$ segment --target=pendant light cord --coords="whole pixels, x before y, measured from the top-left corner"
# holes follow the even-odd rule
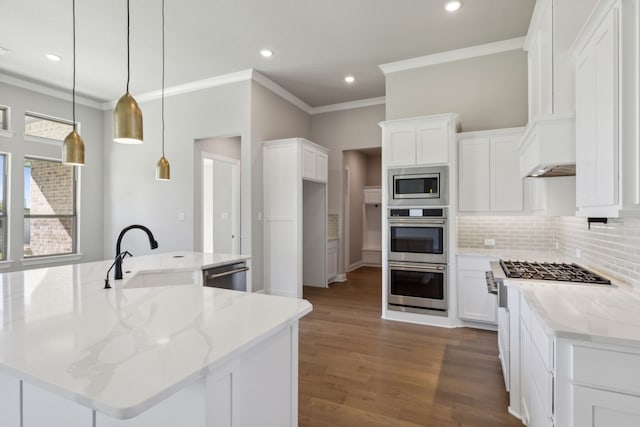
[[[127,0],[127,77],[126,90],[127,94],[129,92],[130,72],[130,4],[129,0]]]
[[[75,98],[76,76],[76,19],[75,4],[75,0],[72,0],[72,4],[73,12],[72,10],[73,26],[73,74],[72,97],[72,110],[73,126],[73,130],[76,131],[76,111]]]
[[[161,100],[162,122],[162,156],[165,157],[165,101],[164,97],[165,85],[165,0],[162,0],[162,87]]]

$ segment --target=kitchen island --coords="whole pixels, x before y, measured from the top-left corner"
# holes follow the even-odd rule
[[[202,269],[247,260],[246,256],[183,252],[127,258],[123,264],[124,280],[111,282],[112,289],[103,289],[105,274],[112,261],[96,262],[0,274],[2,326],[0,336],[0,426],[46,427],[177,426],[297,426],[298,320],[313,309],[306,300],[202,287]],[[175,284],[168,285],[162,281],[163,276],[174,280]]]

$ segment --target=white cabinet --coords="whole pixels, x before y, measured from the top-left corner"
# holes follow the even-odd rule
[[[597,213],[592,208],[600,207],[604,217],[611,213],[607,209],[618,204],[618,160],[619,138],[618,115],[618,79],[619,61],[618,57],[619,33],[619,8],[616,4],[605,12],[601,22],[592,32],[586,32],[581,36],[588,39],[576,54],[576,115],[577,149],[577,195],[578,215],[584,207],[590,217]]]
[[[303,285],[326,287],[327,228],[327,190],[322,178],[326,179],[326,165],[327,151],[322,147],[300,138],[263,142],[264,230],[264,285],[267,292],[273,294],[301,298]]]
[[[636,396],[631,396],[619,393],[579,386],[573,386],[574,403],[573,408],[574,422],[574,426],[609,427],[636,427],[640,425],[640,397]]]
[[[338,265],[338,239],[332,239],[328,240],[327,247],[327,282],[329,283],[333,281],[337,277]]]
[[[461,319],[492,324],[496,324],[497,320],[497,296],[493,294],[488,293],[485,277],[485,272],[490,271],[490,261],[499,261],[499,257],[489,257],[470,255],[460,255],[457,257],[458,285],[458,314]]]
[[[449,146],[455,142],[455,136],[457,125],[457,114],[443,114],[438,115],[388,121],[379,123],[383,130],[383,149],[386,167],[444,164],[449,162]]]
[[[519,170],[519,143],[524,132],[522,128],[464,133],[458,135],[459,147],[459,212],[498,212],[519,213],[523,212],[523,185]]]
[[[576,194],[575,196],[576,181],[575,177],[557,177],[553,178],[524,178],[524,198],[525,206],[524,210],[527,215],[544,216],[574,216],[576,211]]]
[[[306,140],[302,142],[302,178],[305,179],[321,182],[327,182],[328,170],[328,157],[326,149],[310,142]]]

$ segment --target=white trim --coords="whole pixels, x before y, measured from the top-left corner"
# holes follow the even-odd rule
[[[482,137],[487,135],[492,136],[502,136],[515,134],[519,134],[523,135],[527,128],[523,126],[524,127],[517,127],[497,129],[487,130],[474,131],[462,132],[457,133],[458,138]]]
[[[15,134],[15,132],[11,130],[0,129],[0,137],[12,138]]]
[[[252,72],[250,78],[261,85],[270,90],[277,95],[288,101],[302,110],[308,114],[312,114],[312,107],[285,89],[262,74],[255,70],[251,70]]]
[[[23,139],[28,142],[32,142],[52,145],[62,147],[63,141],[52,138],[37,136],[33,135],[25,134]],[[60,160],[59,158],[58,161]]]
[[[82,259],[82,253],[73,253],[75,254],[70,254],[49,256],[29,258],[25,258],[21,259],[21,264],[24,266],[28,266],[48,264],[70,261],[77,261]]]
[[[241,71],[190,82],[166,88],[165,89],[165,98],[173,96],[197,91],[209,88],[250,80],[252,76],[253,69],[251,69]],[[138,103],[142,103],[151,101],[161,99],[162,93],[161,89],[136,95],[134,97]],[[117,99],[101,104],[102,109],[106,111],[113,109],[118,101]]]
[[[13,260],[3,260],[5,261],[0,261],[0,270],[5,270],[11,268],[11,267],[13,264]]]
[[[516,50],[522,50],[524,45],[525,37],[521,37],[480,45],[454,50],[413,58],[401,61],[378,65],[385,75],[388,74],[412,69],[426,67],[451,62]]]
[[[347,102],[340,103],[317,107],[312,107],[310,113],[312,115],[325,113],[345,110],[365,107],[386,104],[386,99],[383,95],[382,97],[378,97],[359,100]]]
[[[345,282],[347,279],[346,274],[342,273],[343,274],[337,274],[335,278],[331,281],[334,282]]]
[[[71,93],[67,93],[66,91],[45,86],[45,85],[32,82],[15,77],[0,73],[0,82],[47,95],[67,101],[72,103],[72,98]],[[104,104],[81,96],[76,95],[76,103],[93,108],[102,110]]]

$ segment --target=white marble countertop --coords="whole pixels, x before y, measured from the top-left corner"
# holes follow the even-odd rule
[[[312,310],[311,304],[304,300],[202,287],[200,283],[168,286],[127,288],[128,278],[141,271],[195,271],[194,277],[200,277],[199,269],[250,258],[246,256],[182,252],[127,258],[124,262],[125,280],[112,281],[113,289],[103,290],[104,278],[111,261],[104,261],[0,274],[0,313],[2,320],[0,331],[0,371],[116,418],[129,418],[139,414],[256,343],[286,327]]]
[[[565,284],[556,282],[533,281],[525,283],[509,280],[504,282],[508,286],[512,283],[518,285],[526,301],[545,327],[547,333],[557,337],[628,346],[640,347],[640,291],[626,285],[614,284],[614,286]]]

